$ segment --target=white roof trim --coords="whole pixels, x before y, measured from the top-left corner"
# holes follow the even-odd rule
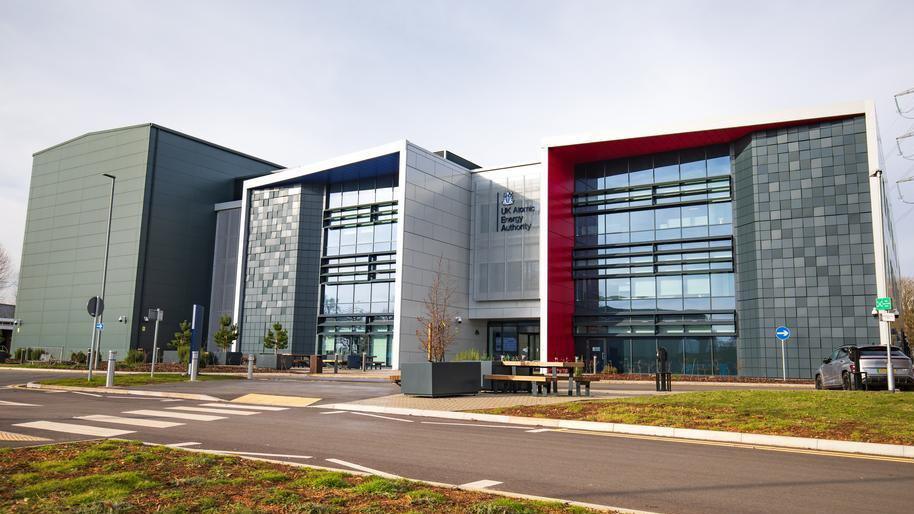
[[[391,143],[351,153],[303,166],[276,171],[268,175],[254,178],[244,181],[244,189],[246,190],[285,181],[355,163],[382,156],[402,152],[405,140],[400,140]]]
[[[771,113],[750,115],[727,119],[673,124],[658,130],[627,132],[623,129],[596,133],[573,134],[544,138],[541,147],[546,148],[657,136],[706,131],[720,129],[823,118],[857,115],[867,113],[867,101],[857,101],[824,106],[798,109]]]

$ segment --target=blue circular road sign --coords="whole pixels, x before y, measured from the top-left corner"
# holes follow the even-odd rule
[[[96,324],[96,329],[99,330],[103,330],[104,328],[104,323],[100,322]]]
[[[790,329],[785,326],[780,326],[775,330],[775,335],[778,339],[782,341],[786,341],[791,335]]]

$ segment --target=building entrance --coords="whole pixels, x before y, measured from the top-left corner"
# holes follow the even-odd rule
[[[526,360],[540,360],[540,333],[539,320],[535,321],[489,321],[488,326],[488,352],[490,357],[496,358],[505,357],[518,358]]]

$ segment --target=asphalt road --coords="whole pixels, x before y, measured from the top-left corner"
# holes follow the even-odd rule
[[[909,513],[914,502],[914,461],[836,456],[800,451],[781,451],[568,431],[536,430],[520,426],[333,411],[319,408],[292,408],[275,412],[252,406],[250,415],[204,412],[193,409],[217,409],[206,402],[117,397],[103,394],[53,393],[2,388],[0,392],[0,431],[43,437],[57,442],[95,437],[47,430],[47,422],[133,431],[119,437],[212,450],[248,453],[275,459],[347,469],[367,468],[396,476],[455,484],[489,480],[498,482],[490,488],[650,511],[693,513],[725,512],[792,513],[825,512]],[[335,399],[373,396],[387,384],[352,384],[303,381],[295,386],[297,392],[317,397],[345,385]],[[114,422],[74,417],[106,415],[183,424],[166,427],[132,426]],[[162,411],[171,416],[208,415],[223,418],[208,421],[163,417]],[[5,442],[0,445],[32,444],[36,442]],[[41,424],[23,427],[16,424],[37,422]],[[149,409],[158,413],[136,413]]]

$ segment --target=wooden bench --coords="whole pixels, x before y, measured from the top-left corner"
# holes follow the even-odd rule
[[[551,377],[543,375],[517,375],[495,374],[488,375],[483,375],[483,380],[488,380],[492,382],[492,389],[497,392],[498,384],[502,385],[503,391],[507,392],[507,388],[509,384],[515,385],[519,383],[531,383],[531,394],[535,395],[542,394],[543,386],[545,383],[547,395],[550,391],[552,381]],[[536,389],[532,386],[536,383]]]
[[[585,386],[585,396],[591,396],[590,388],[591,382],[597,382],[601,380],[597,375],[589,374],[582,374],[582,375],[575,377],[576,394],[579,396],[582,394],[580,388],[582,384]]]
[[[388,375],[387,378],[389,381],[394,382],[397,386],[401,385],[401,378],[400,374],[391,374],[393,375]]]

